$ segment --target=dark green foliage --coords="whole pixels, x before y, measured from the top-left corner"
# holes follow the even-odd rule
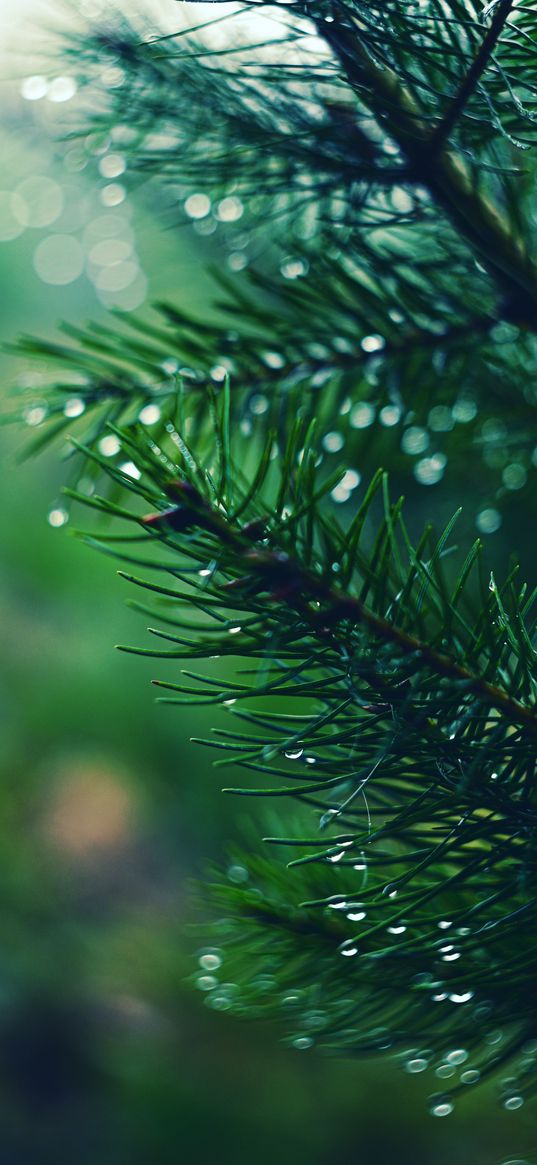
[[[49,420],[38,443],[72,423],[67,401],[80,398],[85,487],[69,493],[111,519],[106,533],[90,540],[123,561],[127,578],[152,597],[153,645],[133,650],[167,660],[225,660],[157,682],[167,703],[224,705],[233,719],[205,743],[218,750],[217,766],[242,767],[245,781],[227,792],[276,799],[282,816],[273,859],[250,858],[211,892],[229,916],[218,928],[234,985],[206,978],[215,1008],[284,1015],[297,1048],[315,1041],[345,1054],[401,1046],[413,1072],[440,1056],[440,1081],[475,1052],[461,1079],[461,1088],[522,1052],[506,1103],[536,1087],[537,1014],[528,987],[536,968],[535,756],[537,743],[535,597],[513,569],[497,580],[483,565],[480,543],[452,554],[454,517],[440,535],[429,526],[414,540],[381,470],[339,521],[333,504],[348,466],[385,459],[404,477],[416,435],[473,480],[477,452],[485,454],[484,498],[511,457],[525,474],[535,436],[535,349],[537,273],[530,257],[535,230],[529,202],[537,110],[531,67],[537,23],[533,10],[498,1],[483,13],[460,2],[392,3],[281,8],[288,33],[256,57],[251,50],[216,52],[180,35],[144,43],[127,23],[85,39],[81,59],[85,76],[111,60],[126,76],[93,122],[101,132],[130,120],[125,142],[136,168],[195,191],[202,180],[214,197],[248,198],[247,239],[259,237],[256,216],[270,217],[282,280],[263,268],[233,283],[219,277],[227,297],[212,323],[161,305],[159,321],[75,330],[72,348],[24,340],[21,349],[68,370],[49,392]],[[346,463],[328,468],[326,430],[336,423]],[[303,41],[314,34],[325,43],[308,57]],[[377,408],[383,423],[364,435]],[[87,494],[103,478],[113,490]]]

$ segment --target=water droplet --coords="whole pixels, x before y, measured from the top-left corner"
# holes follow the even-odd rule
[[[264,364],[268,367],[275,370],[279,370],[283,368],[285,364],[285,360],[281,353],[273,351],[267,351],[263,353],[261,358]]]
[[[406,925],[397,925],[393,926],[387,926],[387,933],[395,935],[400,935],[404,933],[407,929]]]
[[[21,95],[26,100],[33,101],[41,99],[46,96],[49,85],[48,81],[44,76],[38,75],[33,75],[24,79],[21,85]]]
[[[416,455],[425,451],[429,444],[429,435],[425,429],[417,426],[411,426],[404,431],[401,440],[401,447],[404,452],[410,455]]]
[[[287,759],[294,760],[299,759],[303,754],[303,747],[297,746],[284,751],[284,754]]]
[[[460,993],[451,993],[449,996],[450,1001],[456,1004],[463,1004],[470,1001],[474,996],[474,992],[470,990],[466,992]]]
[[[297,1037],[292,1041],[293,1046],[298,1050],[306,1050],[313,1046],[314,1042],[313,1038],[308,1036],[303,1036]]]
[[[62,507],[54,507],[49,512],[48,517],[48,521],[51,526],[55,528],[63,527],[68,521],[69,515],[67,510]]]
[[[231,627],[228,629],[228,633],[231,634],[238,634],[241,630],[242,629],[240,625],[236,625],[236,626]]]
[[[506,1110],[510,1111],[514,1111],[522,1107],[524,1103],[524,1098],[519,1094],[515,1094],[509,1096],[505,1098],[503,1102],[503,1106]]]
[[[218,204],[216,210],[216,217],[222,222],[234,222],[239,220],[243,214],[244,210],[243,204],[239,198],[230,196],[221,200]]]
[[[395,898],[399,891],[395,888],[393,884],[387,884],[383,889],[382,893],[390,898]]]
[[[342,434],[335,431],[333,431],[326,434],[322,441],[323,448],[328,452],[334,453],[340,451],[344,445],[344,438]]]
[[[351,495],[351,491],[347,489],[341,484],[340,484],[331,491],[331,496],[334,501],[341,504],[345,503],[349,500]]]
[[[249,405],[251,412],[255,415],[262,415],[266,413],[269,407],[269,402],[267,397],[263,394],[257,393],[250,398]]]
[[[345,940],[345,942],[340,945],[339,950],[342,955],[346,957],[352,957],[358,955],[358,947],[355,945],[354,940]]]
[[[455,1049],[446,1055],[446,1060],[449,1064],[457,1066],[465,1062],[468,1058],[469,1054],[466,1049]]]
[[[228,879],[236,884],[242,884],[248,881],[249,877],[248,871],[244,866],[237,864],[232,864],[228,870]]]
[[[402,412],[399,406],[393,405],[387,405],[382,408],[379,415],[379,419],[381,424],[386,427],[392,427],[398,424],[401,418]]]
[[[34,427],[38,426],[46,419],[47,413],[47,409],[44,405],[35,404],[27,406],[23,414],[24,419],[29,426]]]
[[[141,472],[135,464],[131,461],[126,461],[119,466],[120,470],[127,476],[134,480],[138,480],[141,476]]]
[[[161,416],[161,411],[158,405],[150,403],[144,406],[140,411],[138,415],[138,418],[141,423],[145,425],[152,425],[158,422]]]
[[[218,980],[214,976],[208,975],[199,976],[196,980],[196,985],[200,990],[207,991],[211,991],[218,986]]]
[[[368,913],[364,910],[359,910],[347,913],[347,919],[354,922],[358,922],[364,920]]]
[[[503,1041],[504,1037],[504,1033],[499,1029],[495,1029],[495,1030],[487,1032],[484,1037],[484,1040],[488,1045],[493,1046]]]
[[[224,706],[231,706],[235,704],[236,702],[236,698],[228,698],[223,701]]]
[[[82,273],[84,265],[84,253],[78,240],[67,234],[51,234],[42,239],[36,248],[33,257],[33,265],[36,273],[42,281],[48,284],[60,286],[69,284],[78,278]]]
[[[430,1098],[430,1106],[429,1110],[431,1114],[436,1117],[444,1117],[451,1114],[454,1108],[454,1104],[450,1097],[443,1095],[437,1095]]]
[[[439,405],[433,407],[430,411],[428,417],[428,426],[432,431],[445,432],[452,430],[454,426],[454,418],[452,409],[444,405]]]
[[[111,179],[119,177],[126,169],[126,161],[122,154],[114,153],[110,153],[103,156],[99,161],[98,166],[100,173],[104,178]]]
[[[459,423],[468,423],[476,417],[477,413],[477,404],[473,399],[466,397],[460,397],[454,404],[452,408],[452,415],[454,420]]]
[[[75,418],[83,414],[86,406],[85,403],[81,398],[74,397],[67,400],[64,406],[64,415],[69,418]]]
[[[75,95],[77,88],[74,78],[61,76],[56,78],[49,84],[47,94],[48,99],[55,103],[61,103],[70,100]]]
[[[307,274],[308,268],[307,262],[300,259],[286,258],[279,268],[283,277],[287,279],[292,280],[299,278]]]
[[[447,462],[447,458],[444,454],[438,453],[431,456],[420,459],[414,467],[414,475],[419,484],[430,486],[438,483],[441,479],[444,473]]]
[[[527,472],[524,466],[519,463],[512,463],[505,467],[502,474],[502,479],[503,483],[507,489],[515,491],[521,489],[526,484],[527,478]]]
[[[115,207],[120,205],[125,201],[126,195],[126,191],[124,186],[118,183],[109,183],[101,191],[100,196],[100,200],[105,207]]]
[[[445,1079],[452,1077],[455,1073],[456,1070],[454,1066],[447,1064],[442,1064],[437,1067],[435,1071],[435,1075],[440,1078]]]
[[[452,926],[452,922],[448,920],[440,920],[437,924],[438,928],[443,930],[446,929],[450,928]]]
[[[110,457],[115,455],[119,452],[121,447],[119,439],[114,435],[109,434],[100,439],[98,446],[100,452],[103,456]]]
[[[345,851],[343,850],[335,854],[327,855],[327,860],[332,863],[336,863],[340,861],[345,855]]]
[[[501,515],[497,509],[489,507],[479,512],[476,518],[476,526],[479,531],[484,534],[491,534],[496,532],[501,527],[502,521]]]
[[[368,354],[380,351],[385,347],[385,340],[380,334],[373,334],[363,337],[361,344],[362,350]]]
[[[405,1063],[405,1071],[411,1074],[417,1074],[427,1069],[428,1065],[428,1061],[420,1056],[409,1060]]]
[[[375,410],[374,406],[367,402],[359,402],[352,408],[350,416],[350,424],[352,428],[360,429],[369,427],[373,422],[375,418]]]
[[[211,209],[211,201],[209,197],[202,193],[193,193],[184,201],[184,209],[189,218],[196,219],[205,218],[209,213]]]
[[[477,1083],[480,1079],[480,1072],[475,1069],[469,1069],[462,1072],[460,1078],[462,1083],[467,1085],[471,1085]]]
[[[199,959],[199,963],[201,968],[206,971],[216,971],[222,964],[222,958],[220,954],[216,951],[209,951],[201,955]]]
[[[361,478],[360,473],[353,469],[349,469],[345,473],[339,485],[342,489],[350,491],[354,490],[360,484]]]

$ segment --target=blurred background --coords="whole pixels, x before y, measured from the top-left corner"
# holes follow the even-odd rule
[[[239,839],[244,825],[224,796],[204,752],[187,743],[189,735],[208,733],[203,708],[187,714],[154,705],[149,684],[155,664],[113,652],[114,642],[142,642],[144,623],[125,606],[126,588],[112,564],[73,539],[60,489],[66,471],[52,453],[20,462],[26,434],[8,427],[1,429],[0,577],[2,685],[0,708],[0,1165],[66,1161],[120,1165],[179,1161],[297,1165],[453,1165],[523,1165],[537,1159],[537,1137],[531,1111],[503,1112],[488,1085],[460,1103],[447,1121],[427,1116],[428,1081],[408,1076],[391,1060],[358,1063],[330,1060],[280,1044],[280,1032],[211,1011],[194,981],[204,937],[191,881],[204,875],[205,858],[227,861],[228,842]],[[244,258],[193,212],[191,226],[180,230],[125,178],[120,148],[96,138],[80,144],[65,139],[79,99],[74,78],[64,73],[60,40],[79,13],[66,5],[3,0],[0,6],[3,188],[0,194],[1,340],[26,332],[57,339],[58,322],[105,318],[108,308],[147,311],[152,300],[166,296],[203,314],[211,294],[208,261],[239,271]],[[15,384],[33,385],[39,410],[40,370],[5,354],[1,382],[6,397]],[[493,554],[500,561],[509,554],[503,531],[492,516]],[[518,499],[508,533],[524,528],[529,512]],[[159,19],[172,28],[178,12],[172,1],[159,8]],[[81,0],[83,18],[99,17],[98,0]]]

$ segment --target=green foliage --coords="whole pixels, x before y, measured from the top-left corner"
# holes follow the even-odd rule
[[[72,347],[25,340],[18,349],[66,369],[48,392],[48,419],[37,439],[43,444],[80,416],[73,497],[108,517],[107,530],[89,541],[123,561],[128,580],[151,595],[154,645],[133,650],[169,661],[204,659],[208,667],[157,682],[166,703],[222,705],[233,719],[205,743],[218,750],[217,767],[241,767],[247,783],[226,791],[279,800],[283,825],[270,840],[284,856],[291,846],[290,872],[276,859],[247,858],[211,891],[228,916],[217,930],[236,984],[219,987],[215,975],[202,976],[216,1008],[282,1015],[298,1048],[315,1041],[346,1054],[401,1046],[412,1073],[439,1056],[441,1081],[473,1054],[457,1088],[472,1083],[522,1052],[505,1100],[510,1108],[536,1087],[537,1016],[526,987],[536,972],[535,915],[536,592],[520,581],[516,567],[498,581],[483,565],[479,540],[462,556],[450,541],[457,513],[439,536],[429,525],[414,539],[380,469],[339,521],[333,503],[350,499],[347,467],[384,458],[403,476],[434,433],[438,459],[473,477],[477,449],[484,452],[489,496],[510,456],[526,475],[534,436],[537,275],[530,256],[535,227],[529,203],[536,110],[531,70],[536,14],[500,0],[481,14],[469,3],[281,7],[286,34],[254,55],[239,44],[219,51],[180,34],[143,43],[128,22],[72,45],[86,77],[112,63],[125,77],[103,100],[91,126],[128,148],[133,166],[195,193],[202,180],[216,199],[249,199],[247,239],[259,237],[256,215],[271,223],[282,280],[260,263],[248,280],[220,280],[227,296],[214,320],[195,320],[164,304],[158,320],[74,330]],[[330,470],[326,454],[345,447],[345,462]],[[449,1111],[450,1102],[434,1099],[433,1111]]]

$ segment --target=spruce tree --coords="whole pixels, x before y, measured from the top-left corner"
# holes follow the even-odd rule
[[[267,846],[253,839],[226,872],[215,871],[208,890],[216,919],[197,979],[216,1009],[271,1016],[298,1050],[318,1046],[347,1056],[384,1050],[402,1054],[409,1073],[433,1069],[431,1112],[447,1116],[457,1093],[509,1064],[502,1103],[515,1110],[537,1087],[537,1015],[531,986],[537,970],[535,598],[515,563],[491,573],[487,550],[468,536],[473,520],[484,537],[498,528],[509,491],[530,487],[535,443],[537,289],[534,143],[537,138],[537,15],[531,5],[473,0],[306,0],[270,7],[262,2],[243,8],[272,20],[274,33],[246,39],[228,12],[170,36],[123,15],[69,38],[65,51],[88,93],[87,116],[77,130],[120,145],[132,175],[181,199],[176,219],[224,223],[232,241],[232,276],[216,269],[217,302],[199,319],[167,301],[152,312],[67,330],[66,345],[23,337],[17,349],[52,365],[46,415],[34,416],[37,447],[68,433],[71,443],[69,498],[98,512],[103,521],[87,540],[119,561],[141,613],[151,616],[150,636],[131,651],[177,662],[174,678],[158,682],[163,702],[214,708],[216,767],[230,770],[230,794],[269,799]],[[456,493],[464,508],[440,523],[448,497]]]

